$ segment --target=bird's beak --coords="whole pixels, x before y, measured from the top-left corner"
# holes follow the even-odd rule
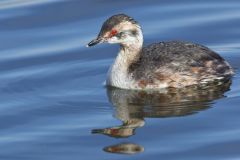
[[[91,47],[99,43],[103,43],[104,42],[103,38],[99,37],[93,40],[87,44],[87,47]]]

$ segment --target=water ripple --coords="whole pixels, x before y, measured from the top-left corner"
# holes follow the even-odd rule
[[[44,0],[33,0],[35,1],[29,0],[20,0],[22,1],[16,0],[4,0],[6,1],[1,1],[0,4],[0,10],[3,9],[13,9],[21,7],[27,7],[31,6],[30,7],[35,5],[44,4],[58,2],[63,1],[61,0],[50,0],[52,1]]]

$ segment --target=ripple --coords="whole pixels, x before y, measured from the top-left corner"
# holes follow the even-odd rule
[[[50,0],[52,1],[44,0],[33,0],[35,1],[29,0],[20,0],[22,1],[16,0],[8,0],[6,1],[1,1],[0,4],[0,9],[12,9],[20,7],[26,7],[42,4],[52,3],[54,2],[58,2],[61,0]]]

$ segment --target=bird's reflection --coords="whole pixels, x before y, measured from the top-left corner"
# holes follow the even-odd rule
[[[139,153],[144,151],[144,148],[142,146],[132,143],[121,143],[119,144],[113,145],[105,147],[103,150],[107,152],[113,153],[126,154],[132,154]]]
[[[194,87],[192,86],[187,88],[177,89],[172,88],[158,91],[142,91],[126,90],[114,88],[107,88],[107,93],[109,100],[115,108],[114,116],[118,119],[122,121],[122,125],[110,127],[99,129],[93,129],[91,133],[97,133],[107,135],[113,137],[119,138],[123,138],[131,136],[135,134],[135,130],[140,127],[145,125],[144,118],[149,117],[158,118],[165,117],[184,116],[194,114],[198,112],[209,108],[213,102],[215,100],[224,96],[224,92],[228,91],[231,83],[231,80],[220,85],[209,85],[206,87]],[[136,152],[143,151],[143,147],[135,144],[121,144],[121,143],[113,146],[105,147],[104,150],[109,152],[116,153],[132,153]],[[128,147],[130,146],[136,146],[134,147]],[[133,148],[139,148],[135,150]]]

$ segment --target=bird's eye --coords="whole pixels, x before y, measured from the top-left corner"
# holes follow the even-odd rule
[[[112,37],[114,36],[118,33],[116,29],[112,29],[111,33],[110,34],[111,38]]]

